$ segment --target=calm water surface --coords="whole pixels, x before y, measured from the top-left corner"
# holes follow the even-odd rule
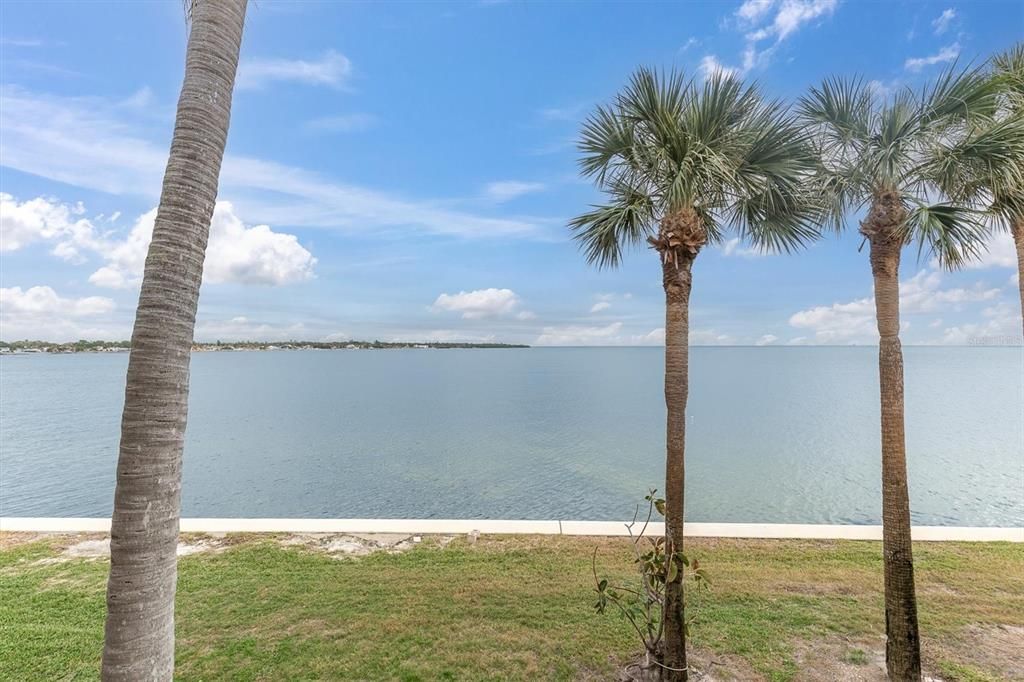
[[[192,393],[185,455],[183,509],[185,516],[244,517],[344,517],[620,519],[631,516],[636,502],[664,476],[663,350],[652,348],[533,349],[518,350],[296,351],[197,353],[192,358]],[[880,471],[876,348],[693,348],[691,354],[687,460],[687,515],[693,521],[879,523]],[[914,348],[906,348],[907,448],[914,522],[930,524],[1010,526],[1024,523],[1024,355],[1020,348]],[[127,354],[0,357],[0,516],[101,516],[110,514]]]

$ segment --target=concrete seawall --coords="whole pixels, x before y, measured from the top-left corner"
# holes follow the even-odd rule
[[[406,519],[328,519],[182,518],[180,526],[181,532],[371,533],[462,534],[476,531],[488,534],[531,534],[585,536],[624,536],[628,534],[625,522],[564,520]],[[684,532],[689,537],[882,540],[882,526],[873,525],[767,524],[755,523],[687,523]],[[915,541],[991,541],[1024,542],[1024,528],[921,526],[913,526],[912,535]],[[0,531],[15,532],[110,532],[110,518],[42,518],[0,517]],[[663,523],[651,523],[648,534],[663,534]],[[641,524],[637,523],[632,530],[638,532]]]

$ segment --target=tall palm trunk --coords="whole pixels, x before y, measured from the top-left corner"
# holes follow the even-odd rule
[[[1018,284],[1021,303],[1022,323],[1024,323],[1024,218],[1018,218],[1011,223],[1011,233],[1015,244],[1017,257],[1018,269]]]
[[[886,661],[890,679],[902,682],[921,679],[920,651],[912,553],[911,530],[904,429],[904,382],[903,359],[899,334],[899,267],[903,238],[899,230],[905,218],[905,211],[895,194],[884,193],[877,197],[862,227],[871,244],[870,257],[875,287],[876,318],[879,334],[879,378],[881,402],[883,535],[886,629],[887,634]]]
[[[706,240],[706,234],[697,213],[690,208],[668,216],[662,221],[658,239],[651,242],[661,255],[666,303],[665,396],[667,410],[665,514],[666,524],[666,555],[669,561],[684,551],[685,434],[686,426],[686,405],[688,397],[688,312],[692,281],[692,265],[698,251]],[[674,580],[666,582],[663,613],[664,625],[664,648],[662,678],[674,682],[687,680],[683,571],[679,569]]]
[[[111,534],[111,559],[102,668],[103,680],[171,680],[174,666],[174,601],[176,586],[176,550],[179,526],[182,455],[187,413],[190,353],[208,233],[217,193],[219,175],[229,124],[231,103],[247,0],[193,0],[184,80],[178,104],[176,122],[151,243],[147,257],[133,334],[127,377]]]

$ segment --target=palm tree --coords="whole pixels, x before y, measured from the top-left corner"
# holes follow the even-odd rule
[[[583,126],[579,144],[581,173],[593,179],[608,201],[571,221],[571,228],[588,261],[600,267],[617,267],[626,248],[648,244],[659,253],[666,301],[665,396],[667,409],[666,506],[666,556],[680,565],[666,586],[662,616],[665,639],[660,663],[666,680],[687,680],[682,559],[683,542],[685,413],[688,391],[688,316],[693,262],[707,243],[720,243],[728,227],[764,250],[789,251],[818,236],[809,222],[814,215],[803,189],[814,164],[813,149],[782,103],[765,100],[758,88],[723,75],[713,76],[702,85],[686,80],[677,72],[662,76],[642,67],[611,105],[598,107]]]
[[[996,107],[990,116],[977,116],[957,134],[944,140],[933,166],[934,181],[952,196],[986,211],[995,225],[1010,232],[1016,248],[1021,306],[1024,314],[1024,44],[1018,44],[1009,50],[993,58],[992,84],[998,89]]]
[[[145,265],[128,366],[111,535],[111,559],[102,668],[103,680],[171,680],[174,666],[174,601],[176,585],[176,550],[179,525],[182,455],[187,412],[190,352],[209,227],[217,194],[219,174],[229,125],[232,96],[247,0],[192,0],[188,5],[191,22],[183,84],[179,100],[175,126],[151,243]]]
[[[899,334],[899,267],[902,248],[913,241],[934,254],[942,267],[954,268],[979,253],[987,233],[979,214],[969,207],[949,201],[929,204],[929,199],[946,199],[931,180],[937,150],[943,140],[955,135],[976,112],[991,111],[991,90],[983,73],[977,69],[958,73],[951,67],[930,87],[917,93],[905,88],[887,100],[863,80],[831,79],[812,89],[800,102],[800,114],[814,134],[819,153],[819,177],[827,204],[826,221],[839,230],[848,211],[868,207],[858,231],[870,245],[879,345],[879,370],[881,406],[884,570],[887,641],[886,654],[889,677],[896,680],[920,680],[921,664],[911,542],[910,514],[905,456],[903,359]]]

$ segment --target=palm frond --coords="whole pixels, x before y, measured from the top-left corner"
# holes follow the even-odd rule
[[[1024,110],[1024,43],[1018,43],[1013,47],[993,57],[992,63],[997,86],[1009,101],[1011,106],[1018,112]]]
[[[918,256],[929,253],[935,256],[941,267],[948,269],[958,269],[970,261],[978,258],[984,253],[986,240],[991,232],[983,212],[953,203],[942,203],[930,205],[919,202],[909,213],[903,228],[907,241],[916,241],[918,245]]]
[[[678,72],[662,73],[640,68],[610,106],[598,107],[582,126],[580,171],[594,179],[608,201],[571,221],[570,226],[588,261],[602,267],[617,266],[626,247],[639,244],[655,231],[665,215],[690,208],[700,214],[708,243],[720,241],[726,228],[733,227],[757,245],[772,250],[789,251],[817,236],[815,219],[819,212],[806,189],[811,183],[815,154],[808,138],[786,107],[775,101],[766,101],[756,85],[746,85],[732,77],[716,74],[697,87]]]
[[[655,220],[651,199],[644,191],[620,181],[608,190],[611,200],[608,204],[593,206],[592,210],[571,220],[569,225],[575,239],[580,243],[587,261],[600,268],[613,268],[619,266],[624,248],[642,245],[654,232]]]
[[[801,98],[798,105],[798,114],[810,125],[820,127],[824,133],[840,144],[865,143],[871,135],[871,117],[873,109],[873,99],[871,89],[860,77],[852,79],[840,78],[827,79],[818,87],[812,87],[806,96]]]
[[[971,67],[961,70],[955,62],[940,74],[930,86],[926,86],[921,95],[921,107],[918,118],[922,126],[931,126],[937,122],[945,124],[951,122],[991,119],[995,113],[998,105],[998,85],[989,75],[983,67]]]

